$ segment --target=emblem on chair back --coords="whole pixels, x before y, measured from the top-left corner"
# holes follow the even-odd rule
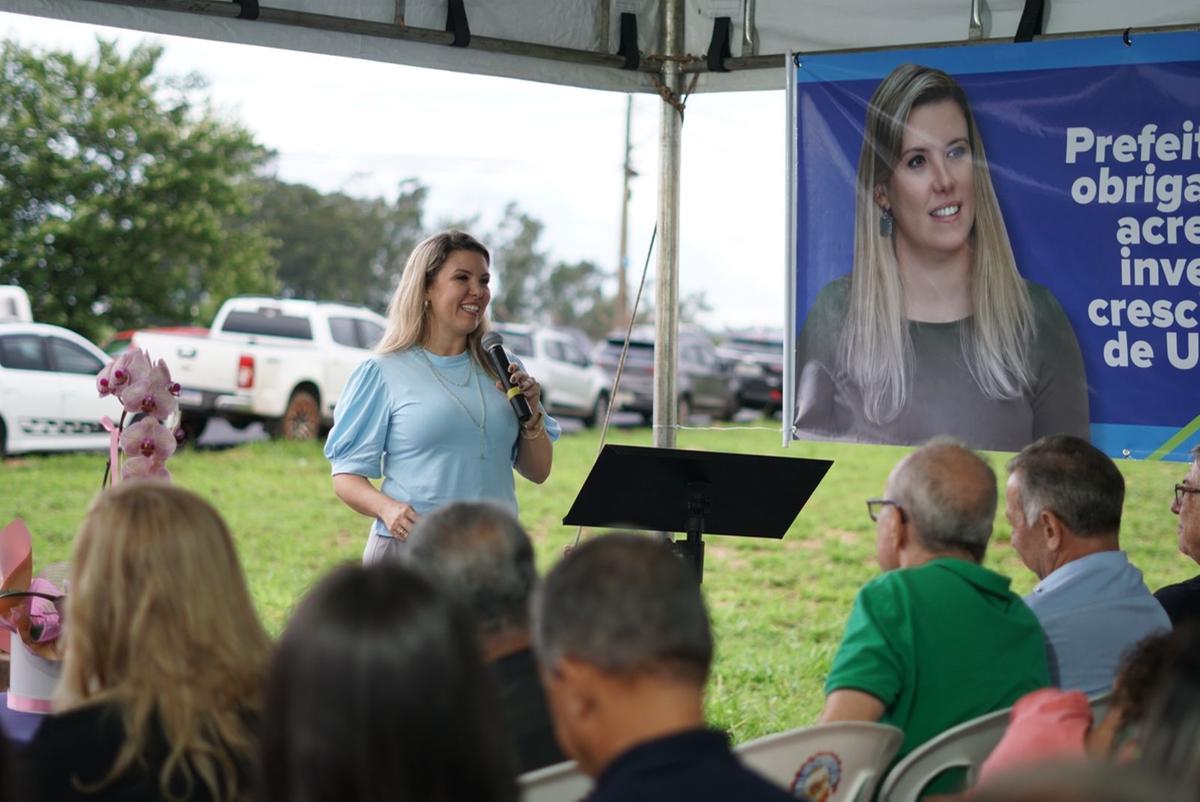
[[[811,755],[800,767],[789,789],[794,798],[808,802],[828,802],[837,790],[842,778],[842,760],[835,752],[824,751]]]

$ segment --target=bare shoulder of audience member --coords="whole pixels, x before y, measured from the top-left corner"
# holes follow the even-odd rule
[[[45,720],[24,756],[33,782],[32,798],[63,800],[231,800],[243,798],[251,785],[257,721],[270,641],[256,614],[231,535],[219,513],[198,495],[159,481],[130,481],[97,495],[74,542],[66,611],[66,652],[56,714]]]
[[[269,676],[261,759],[262,797],[265,802],[353,802],[388,799],[428,802],[515,802],[517,797],[509,752],[492,712],[495,706],[472,626],[458,606],[426,579],[396,562],[381,562],[368,567],[348,565],[335,569],[304,599],[283,634]]]

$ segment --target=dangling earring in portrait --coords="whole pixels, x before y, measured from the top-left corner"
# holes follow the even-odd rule
[[[893,232],[893,216],[889,207],[884,206],[880,207],[881,215],[879,224],[879,228],[881,237],[891,239]]]

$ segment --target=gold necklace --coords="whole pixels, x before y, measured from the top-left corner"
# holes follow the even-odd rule
[[[445,392],[450,396],[480,433],[480,460],[486,459],[486,427],[487,423],[486,406],[478,371],[474,370],[473,360],[468,356],[467,375],[462,384],[454,382],[441,374],[427,354],[424,348],[418,347],[419,352],[435,379]],[[468,407],[451,389],[447,382],[463,387],[467,386],[474,375],[481,411],[481,419],[477,420]]]

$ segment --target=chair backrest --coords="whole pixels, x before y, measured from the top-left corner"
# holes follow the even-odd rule
[[[567,761],[522,774],[518,779],[521,802],[579,802],[590,793],[593,785],[592,780],[580,770],[574,761]]]
[[[741,744],[735,750],[744,764],[782,787],[798,799],[807,799],[813,802],[854,802],[870,800],[878,782],[903,741],[903,732],[896,727],[875,723],[847,721],[801,728],[767,736]]]
[[[940,773],[949,769],[966,769],[969,784],[973,782],[978,768],[999,743],[1009,723],[1011,708],[1006,708],[976,718],[955,726],[913,750],[891,770],[885,779],[879,795],[879,802],[916,802],[922,789]]]

